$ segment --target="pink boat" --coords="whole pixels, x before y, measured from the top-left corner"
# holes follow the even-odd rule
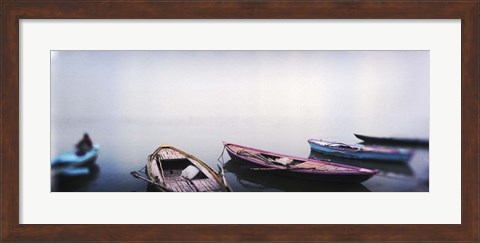
[[[334,163],[327,161],[317,160],[297,157],[275,153],[239,145],[225,142],[223,142],[226,149],[232,159],[236,159],[247,162],[255,166],[249,169],[260,171],[271,171],[283,175],[312,180],[325,181],[352,183],[360,183],[370,178],[379,172],[378,170],[374,170]]]

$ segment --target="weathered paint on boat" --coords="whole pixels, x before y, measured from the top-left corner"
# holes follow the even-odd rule
[[[409,145],[424,146],[428,146],[429,144],[429,140],[427,139],[415,138],[411,138],[389,137],[378,137],[362,135],[358,134],[354,134],[357,138],[366,142],[366,143],[381,144],[386,144]]]
[[[328,155],[347,158],[367,160],[376,160],[398,162],[408,162],[412,155],[412,151],[407,149],[386,148],[380,147],[369,146],[349,145],[341,143],[332,142],[328,142],[320,140],[314,139],[309,139],[308,142],[310,146],[313,151]]]
[[[374,170],[352,166],[344,165],[326,161],[303,158],[266,151],[239,145],[225,142],[223,143],[228,153],[232,159],[236,159],[248,162],[253,165],[260,167],[251,169],[270,171],[278,174],[312,180],[351,183],[360,183],[370,178],[379,172],[378,170]],[[273,159],[284,158],[288,158],[293,160],[292,165],[288,165],[278,164],[261,159],[259,159],[262,157]]]
[[[147,160],[146,173],[149,179],[155,183],[151,185],[158,191],[183,192],[228,192],[232,191],[223,174],[216,172],[204,162],[194,156],[172,146],[168,145],[162,145],[149,155]],[[189,166],[193,166],[199,170],[197,177],[190,179],[181,176],[181,172]]]

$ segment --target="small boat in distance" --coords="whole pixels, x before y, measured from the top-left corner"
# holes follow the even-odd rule
[[[354,134],[354,136],[361,140],[362,140],[367,143],[378,144],[402,145],[424,146],[428,146],[429,144],[429,139],[415,138],[411,138],[389,137],[376,137],[357,134]]]
[[[52,175],[57,176],[61,175],[66,176],[77,176],[86,175],[90,173],[90,167],[94,165],[96,160],[98,156],[100,145],[96,144],[89,150],[85,151],[85,154],[79,155],[75,152],[71,152],[59,155],[52,160],[51,165],[51,171]]]
[[[170,145],[163,145],[158,148],[150,155],[148,156],[147,163],[145,170],[149,181],[157,191],[180,192],[228,192],[232,191],[223,174],[223,168],[217,173],[205,163],[199,159]],[[134,177],[146,180],[135,172],[130,172]]]
[[[60,176],[73,177],[87,175],[91,172],[91,168],[98,156],[99,145],[94,145],[92,141],[87,133],[85,133],[82,138],[75,146],[75,151],[63,154],[56,157],[51,161],[51,176]]]
[[[232,159],[236,159],[247,162],[258,167],[249,168],[252,170],[261,171],[270,171],[278,174],[311,180],[337,182],[352,183],[359,183],[368,179],[380,171],[333,163],[326,161],[309,159],[280,154],[243,146],[231,143],[223,142],[226,149]]]
[[[368,160],[377,160],[397,162],[408,162],[412,155],[412,151],[407,149],[387,148],[375,146],[348,145],[343,143],[333,142],[329,142],[316,139],[309,139],[308,142],[312,150],[316,152],[328,155],[346,158]]]

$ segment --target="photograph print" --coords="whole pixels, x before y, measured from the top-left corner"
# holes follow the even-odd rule
[[[51,54],[51,128],[51,192],[327,192],[429,192],[429,182],[430,51],[381,50],[355,51],[351,50],[271,51],[214,51],[174,50],[88,51],[52,50]]]

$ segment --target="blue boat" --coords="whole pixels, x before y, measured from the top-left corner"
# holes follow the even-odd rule
[[[309,139],[308,141],[312,150],[319,153],[327,155],[341,157],[346,158],[366,160],[376,160],[396,162],[408,162],[413,154],[411,150],[398,148],[388,148],[376,146],[348,145],[347,144],[335,142],[329,142],[316,139]]]
[[[100,147],[98,144],[93,146],[90,150],[86,151],[83,155],[78,155],[74,152],[65,153],[58,156],[53,159],[51,163],[52,174],[55,175],[76,176],[89,174],[90,172],[89,167],[93,165],[98,156],[99,148]]]

